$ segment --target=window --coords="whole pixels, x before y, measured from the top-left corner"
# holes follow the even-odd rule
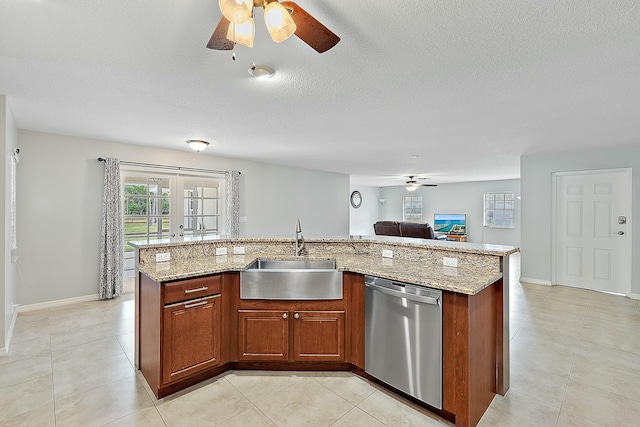
[[[404,195],[403,198],[403,221],[408,222],[423,222],[423,204],[422,195]]]
[[[484,193],[484,226],[491,228],[514,228],[514,218],[515,198],[513,192],[497,192],[493,193]]]

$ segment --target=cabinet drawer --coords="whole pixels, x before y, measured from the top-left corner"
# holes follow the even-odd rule
[[[212,276],[189,279],[171,283],[167,283],[163,285],[164,305],[172,303],[221,293],[222,284],[221,275],[215,275],[217,276]]]

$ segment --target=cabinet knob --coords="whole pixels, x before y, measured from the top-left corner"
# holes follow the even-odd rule
[[[294,318],[297,319],[300,317],[299,313],[296,312],[294,315]]]
[[[282,314],[282,318],[285,319],[287,319],[288,315],[286,312]]]

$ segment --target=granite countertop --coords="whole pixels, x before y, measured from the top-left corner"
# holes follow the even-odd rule
[[[349,236],[320,236],[305,237],[306,243],[337,243],[354,242],[383,244],[388,243],[395,246],[427,248],[434,250],[452,250],[456,252],[498,256],[506,256],[520,251],[514,246],[461,242],[454,242],[442,240],[411,238],[390,236],[351,235]],[[160,239],[150,242],[128,242],[129,245],[135,248],[164,247],[195,245],[210,242],[226,242],[234,244],[258,242],[269,242],[280,243],[287,242],[294,243],[294,238],[279,236],[249,237],[213,236],[200,237],[195,236],[180,242],[174,242],[167,239]]]
[[[456,268],[431,265],[421,262],[399,259],[391,259],[370,255],[342,254],[332,254],[331,258],[336,260],[338,270],[369,275],[470,295],[476,294],[502,277],[502,272],[484,272],[469,268]],[[139,266],[140,271],[157,282],[162,282],[232,271],[243,271],[254,261],[258,258],[271,258],[265,255],[247,254],[203,257],[197,257],[181,260],[174,260],[166,262],[149,263]],[[294,257],[277,256],[272,258],[285,259]],[[311,259],[319,257],[304,257]]]

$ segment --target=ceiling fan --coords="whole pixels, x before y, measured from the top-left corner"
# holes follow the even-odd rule
[[[330,49],[340,41],[339,37],[294,2],[290,1],[277,2],[279,0],[219,0],[219,5],[223,15],[216,27],[206,47],[216,50],[232,50],[236,42],[252,48],[255,33],[253,8],[258,7],[264,8],[265,23],[273,41],[278,42],[284,41],[294,34],[318,52],[322,53]]]
[[[429,187],[435,187],[438,185],[436,184],[421,184],[414,180],[414,176],[408,176],[409,180],[407,181],[406,182],[406,189],[409,191],[414,191],[418,188],[422,186]],[[419,179],[426,179],[424,178],[416,178]]]

